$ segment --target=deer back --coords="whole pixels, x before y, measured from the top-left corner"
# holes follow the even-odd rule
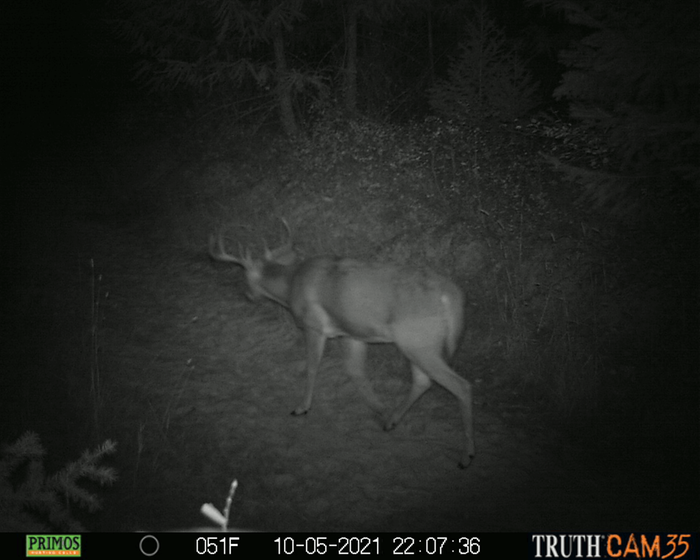
[[[445,340],[447,353],[452,354],[462,328],[463,294],[453,282],[426,268],[412,268],[383,263],[360,261],[346,258],[316,257],[303,262],[295,268],[289,278],[288,307],[301,326],[322,330],[329,337],[346,335],[369,342],[396,342],[398,333],[409,329],[424,336],[428,341],[434,334]]]

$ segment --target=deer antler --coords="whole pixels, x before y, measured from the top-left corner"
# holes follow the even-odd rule
[[[250,269],[254,263],[254,259],[251,257],[250,250],[246,247],[245,255],[239,242],[239,258],[229,254],[225,251],[222,233],[220,231],[217,235],[211,234],[209,238],[209,254],[212,259],[222,262],[229,262],[241,265],[246,269]]]
[[[292,239],[292,233],[289,225],[285,218],[280,218],[284,225],[287,231],[287,240],[284,244],[277,248],[270,250],[265,244],[265,259],[269,261],[278,259],[279,257],[292,251],[293,244]]]

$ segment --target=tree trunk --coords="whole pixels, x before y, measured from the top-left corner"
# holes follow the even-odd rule
[[[428,49],[429,65],[430,85],[434,85],[435,81],[434,64],[434,48],[433,44],[432,9],[432,0],[429,0],[427,12],[427,23],[428,45]]]
[[[279,27],[275,32],[273,38],[273,45],[275,58],[276,74],[276,84],[275,93],[277,100],[278,108],[282,125],[285,132],[288,136],[294,136],[298,134],[298,128],[292,105],[291,91],[288,68],[287,68],[282,31]]]
[[[355,113],[357,109],[357,20],[358,12],[356,0],[348,0],[347,5],[347,17],[345,29],[346,57],[346,65],[344,77],[344,100],[346,110],[351,113]]]

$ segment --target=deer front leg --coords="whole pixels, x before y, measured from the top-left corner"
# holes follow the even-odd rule
[[[363,396],[372,410],[381,416],[384,412],[384,407],[378,398],[365,374],[365,366],[367,347],[366,343],[346,336],[343,340],[345,355],[345,367],[348,374],[355,383]]]
[[[309,328],[305,332],[307,356],[306,367],[307,383],[305,395],[301,405],[291,412],[296,416],[306,414],[309,410],[311,406],[315,382],[326,341],[326,336],[319,332]]]

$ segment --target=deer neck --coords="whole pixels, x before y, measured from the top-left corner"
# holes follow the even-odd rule
[[[289,307],[289,297],[291,284],[291,280],[297,267],[296,265],[285,265],[273,262],[266,262],[262,271],[260,285],[261,290],[267,298],[277,302],[285,307]]]

